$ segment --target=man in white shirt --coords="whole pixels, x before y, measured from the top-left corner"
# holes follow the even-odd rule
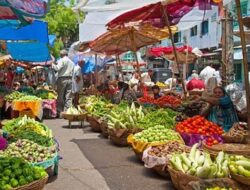
[[[74,96],[73,103],[75,107],[78,105],[79,101],[79,93],[82,89],[83,87],[83,83],[82,68],[84,64],[84,62],[85,61],[81,60],[74,66],[72,80],[72,92]]]
[[[56,71],[58,75],[57,84],[57,91],[58,95],[57,102],[57,109],[59,115],[62,111],[65,111],[71,106],[72,102],[72,98],[71,94],[72,88],[72,76],[73,72],[74,64],[68,57],[68,52],[65,50],[61,50],[60,53],[60,57],[62,57],[58,60],[57,64],[52,64],[52,68]]]
[[[211,78],[216,76],[216,70],[212,67],[210,66],[212,65],[209,65],[205,67],[200,73],[200,78],[204,81],[206,86],[207,86],[208,80]]]
[[[150,68],[147,73],[142,73],[141,75],[141,79],[142,83],[151,83],[152,81],[153,72]]]

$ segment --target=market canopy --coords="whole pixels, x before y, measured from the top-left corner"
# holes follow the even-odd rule
[[[6,26],[10,26],[11,23],[14,27],[18,26],[16,22],[12,21],[17,21],[22,24],[26,24],[31,22],[34,18],[40,18],[44,17],[46,13],[48,8],[47,3],[48,5],[48,2],[44,0],[0,0],[0,25],[1,27]]]
[[[157,28],[153,27],[149,25],[144,25],[142,26],[138,26],[137,28],[133,27],[127,27],[120,29],[113,29],[107,32],[95,40],[90,44],[91,49],[96,52],[108,54],[106,55],[117,55],[125,52],[130,51],[136,52],[138,50],[142,47],[156,43],[169,36],[169,34],[167,30],[160,30]],[[177,27],[172,27],[172,31],[175,32],[177,31]]]
[[[197,58],[197,56],[193,52],[193,48],[189,46],[183,46],[181,47],[177,47],[176,50],[178,58],[178,61],[183,64],[189,64],[194,63]],[[149,54],[156,57],[162,57],[166,58],[166,59],[171,61],[175,61],[175,58],[174,51],[173,47],[156,47],[149,49]]]

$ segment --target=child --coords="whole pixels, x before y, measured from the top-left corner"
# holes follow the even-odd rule
[[[160,90],[159,86],[155,85],[152,87],[152,88],[154,96],[154,99],[157,99],[161,97],[163,95],[160,94]]]

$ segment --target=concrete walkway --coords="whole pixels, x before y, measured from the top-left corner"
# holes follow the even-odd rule
[[[63,159],[59,163],[59,174],[57,178],[53,177],[46,186],[45,190],[110,190],[105,181],[105,180],[97,170],[93,166],[84,156],[76,144],[71,141],[76,139],[94,139],[98,138],[98,134],[92,133],[85,134],[82,128],[75,128],[69,129],[67,126],[68,123],[64,120],[57,119],[55,120],[47,120],[43,122],[48,125],[53,131],[53,133],[58,140],[60,145],[60,155]]]

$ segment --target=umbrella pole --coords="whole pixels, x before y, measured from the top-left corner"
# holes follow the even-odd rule
[[[249,130],[250,130],[250,102],[249,95],[250,93],[248,69],[247,56],[246,45],[246,41],[243,24],[242,17],[241,9],[241,5],[240,0],[235,0],[237,9],[237,14],[239,25],[240,34],[242,50],[243,57],[244,75],[244,79],[246,92],[247,110],[247,118]]]
[[[95,85],[97,88],[97,82],[98,82],[97,78],[98,80],[97,67],[97,54],[95,54],[95,71],[94,75],[95,81]]]
[[[120,57],[121,56],[117,55],[118,63],[118,64],[120,67],[121,68],[122,68]],[[122,71],[121,69],[122,81],[124,82],[124,76]]]
[[[161,5],[163,13],[165,20],[165,21],[169,31],[169,35],[173,48],[175,59],[177,65],[177,69],[180,75],[181,80],[183,88],[184,93],[184,97],[186,97],[187,92],[186,91],[185,85],[182,75],[180,71],[179,62],[176,49],[175,44],[173,39],[173,35],[170,24],[168,17],[168,16],[164,7],[163,8],[163,4],[162,7]]]
[[[139,62],[138,57],[136,52],[134,52],[135,57],[136,61],[137,68],[139,72],[140,77],[141,75],[141,74]]]
[[[141,77],[141,73],[138,59],[136,51],[136,46],[134,36],[134,28],[132,28],[131,32],[129,34],[132,46],[133,52],[135,56],[137,67],[139,74]]]

